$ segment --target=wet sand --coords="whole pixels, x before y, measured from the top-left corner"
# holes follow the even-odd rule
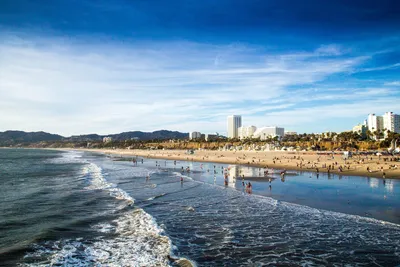
[[[109,149],[81,149],[81,150],[126,156],[135,156],[173,160],[180,160],[221,163],[234,164],[241,164],[259,167],[304,171],[325,172],[346,175],[365,176],[379,178],[400,178],[400,162],[389,161],[395,159],[391,156],[361,155],[357,155],[347,160],[343,159],[341,154],[328,154],[322,155],[315,152],[299,152],[277,151],[221,151],[197,150],[192,154],[187,154],[185,150],[139,150],[117,149],[113,150]]]

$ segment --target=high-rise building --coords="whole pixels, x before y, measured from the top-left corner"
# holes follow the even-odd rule
[[[238,138],[238,128],[242,126],[242,120],[240,115],[232,115],[227,117],[227,132],[228,138]]]
[[[394,112],[386,112],[383,116],[383,128],[387,130],[388,131],[399,133],[400,133],[400,115],[394,114],[392,113]]]
[[[238,136],[240,139],[251,138],[252,138],[254,133],[257,129],[257,127],[255,126],[243,126],[238,128]]]
[[[189,134],[189,138],[190,140],[197,139],[201,138],[201,133],[196,131],[191,132]]]
[[[382,131],[384,129],[383,116],[377,116],[374,114],[369,114],[367,120],[368,130],[372,132],[378,131]]]

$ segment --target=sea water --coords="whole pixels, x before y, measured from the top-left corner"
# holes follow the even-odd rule
[[[210,163],[178,162],[143,158],[138,158],[137,164],[123,158],[87,152],[17,149],[1,149],[0,154],[0,266],[165,266],[177,264],[175,259],[184,258],[199,266],[355,266],[360,265],[395,266],[400,264],[400,228],[399,224],[376,218],[370,214],[362,216],[350,209],[339,212],[337,206],[350,205],[339,202],[333,209],[320,193],[320,208],[298,203],[293,195],[302,195],[305,187],[325,188],[329,186],[328,177],[318,177],[319,185],[316,178],[307,173],[281,180],[253,181],[253,195],[244,192],[241,179],[234,179],[236,171],[229,176],[229,184],[225,186],[223,178],[225,172],[233,171],[233,166]],[[366,194],[369,183],[347,182],[357,178],[331,178],[336,183],[333,189],[324,189],[325,195],[329,196],[338,188],[346,192],[345,186],[339,187],[341,181],[357,186],[368,201],[375,198],[378,203],[386,201],[396,209],[398,186],[394,181],[389,191],[385,185],[368,188],[383,190],[387,200],[381,198],[381,192]],[[395,222],[396,216],[392,212],[386,217]],[[297,197],[301,203],[303,197]],[[348,198],[349,192],[343,194]]]

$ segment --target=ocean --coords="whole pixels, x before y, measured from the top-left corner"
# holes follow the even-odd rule
[[[226,164],[170,161],[137,157],[137,165],[130,159],[90,152],[23,149],[0,149],[0,266],[178,266],[184,263],[194,266],[398,266],[400,262],[400,227],[399,222],[400,186],[398,181],[358,177],[329,176],[325,174],[294,173],[283,181],[278,176],[270,181],[253,179],[253,194],[245,193],[241,179],[232,179],[242,174],[261,175],[261,170],[244,166],[230,166]],[[223,177],[225,172],[229,173],[229,183],[225,186]]]

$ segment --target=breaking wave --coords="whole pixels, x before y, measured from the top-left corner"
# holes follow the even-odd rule
[[[169,237],[165,234],[164,229],[158,226],[154,218],[139,207],[124,213],[114,220],[110,222],[102,222],[91,226],[92,230],[98,233],[91,239],[85,238],[63,239],[55,241],[47,241],[40,243],[36,243],[32,245],[32,252],[28,252],[24,257],[25,262],[19,266],[169,266],[173,262],[178,263],[183,260],[187,266],[195,266],[195,264],[185,259],[174,258],[173,253],[174,248]],[[118,200],[128,201],[133,204],[134,200],[128,193],[106,180],[101,168],[97,165],[93,163],[87,163],[82,170],[82,176],[88,179],[89,184],[84,190],[103,190],[109,192],[110,196]]]

